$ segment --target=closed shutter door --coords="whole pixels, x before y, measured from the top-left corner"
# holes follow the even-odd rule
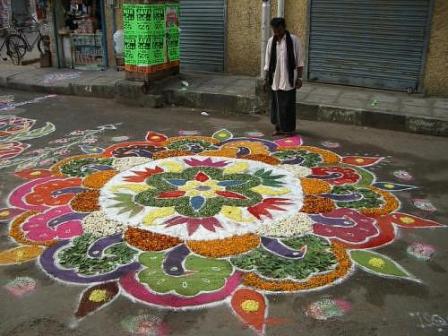
[[[181,0],[181,65],[182,69],[193,70],[216,72],[224,71],[225,20],[225,0]]]
[[[419,82],[425,50],[425,45],[430,8],[430,0],[311,0],[311,19],[308,73],[310,81],[315,81],[403,91],[416,91],[419,87]]]

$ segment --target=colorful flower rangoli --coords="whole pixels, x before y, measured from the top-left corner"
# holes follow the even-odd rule
[[[226,302],[239,318],[257,332],[263,333],[267,319],[269,294],[275,292],[300,292],[327,287],[348,279],[356,268],[385,277],[419,281],[395,261],[376,250],[394,241],[399,230],[443,227],[438,223],[401,212],[396,193],[416,187],[408,185],[378,181],[369,168],[381,162],[381,157],[344,157],[326,149],[303,145],[300,136],[274,142],[258,138],[235,138],[228,130],[220,130],[211,137],[192,135],[172,137],[149,131],[144,141],[116,143],[101,154],[80,155],[66,158],[49,169],[29,169],[15,174],[27,181],[16,188],[9,197],[9,208],[0,210],[0,220],[10,222],[10,236],[19,246],[0,252],[0,266],[37,260],[42,270],[57,281],[86,286],[75,316],[80,319],[109,303],[121,294],[135,301],[166,309],[193,309]]]

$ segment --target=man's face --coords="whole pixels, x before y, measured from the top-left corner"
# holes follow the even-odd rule
[[[281,26],[279,27],[273,27],[272,30],[274,35],[278,38],[282,38],[284,36],[285,32],[285,27]]]

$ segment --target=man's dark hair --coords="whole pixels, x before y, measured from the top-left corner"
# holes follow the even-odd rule
[[[276,17],[271,20],[271,27],[275,28],[279,28],[281,27],[286,28],[286,23],[285,19],[280,17]]]

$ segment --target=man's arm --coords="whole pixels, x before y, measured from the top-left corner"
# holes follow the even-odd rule
[[[264,68],[265,74],[269,71],[271,55],[272,43],[272,39],[271,37],[268,41],[266,48],[265,57],[265,61]]]
[[[272,41],[272,37],[270,40],[269,38],[266,48],[265,58],[264,73],[264,82],[265,80],[264,87],[264,88],[266,92],[269,86],[268,79],[269,81],[269,76],[268,74],[270,65],[271,53]]]
[[[303,50],[300,38],[296,36],[294,40],[295,53],[296,59],[296,65],[298,77],[297,78],[296,88],[299,89],[302,85],[302,80],[304,65],[304,50]]]

